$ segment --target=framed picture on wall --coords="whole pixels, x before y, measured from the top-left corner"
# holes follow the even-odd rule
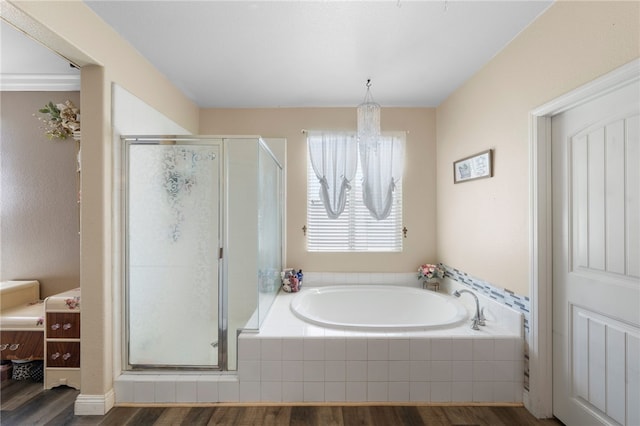
[[[459,160],[453,163],[454,175],[454,182],[455,184],[472,180],[484,178],[488,178],[493,176],[493,150],[490,149]]]

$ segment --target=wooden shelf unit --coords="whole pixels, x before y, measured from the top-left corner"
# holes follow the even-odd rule
[[[80,352],[81,344],[80,333],[81,329],[80,316],[80,305],[79,288],[68,292],[45,299],[45,365],[44,386],[46,390],[63,384],[80,390],[81,378],[81,372],[80,368],[81,362]]]

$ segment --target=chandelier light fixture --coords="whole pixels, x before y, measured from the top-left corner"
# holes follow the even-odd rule
[[[375,148],[381,133],[380,126],[380,105],[374,101],[370,90],[372,80],[368,79],[366,85],[367,91],[363,102],[357,108],[357,132],[358,142],[364,147],[371,148]]]

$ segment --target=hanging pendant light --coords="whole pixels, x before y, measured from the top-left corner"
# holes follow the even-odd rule
[[[363,146],[369,148],[375,148],[381,133],[380,128],[380,105],[374,102],[370,89],[372,80],[368,79],[366,85],[367,91],[363,102],[357,108],[357,134],[359,143]]]

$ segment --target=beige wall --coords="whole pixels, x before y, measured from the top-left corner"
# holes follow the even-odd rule
[[[531,110],[640,56],[639,2],[558,2],[515,39],[487,65],[437,108],[438,158],[437,190],[438,194],[438,253],[441,261],[491,283],[525,295],[529,294],[528,272],[529,262],[529,114]],[[490,148],[495,150],[495,177],[453,185],[452,161]]]
[[[68,99],[80,108],[80,92],[0,92],[2,116],[2,125],[0,129],[0,185],[2,189],[0,204],[1,222],[0,276],[1,280],[35,279],[40,282],[41,298],[80,286],[80,257],[79,214],[77,202],[76,163],[76,142],[71,138],[64,140],[48,140],[42,124],[32,115],[49,102],[62,103]]]
[[[82,66],[92,64],[103,66],[106,71],[106,78],[117,83],[183,127],[193,132],[197,132],[198,107],[181,92],[161,73],[125,41],[81,0],[51,1],[20,1],[10,0],[6,5],[2,15],[46,45]],[[33,26],[33,20],[39,24]]]
[[[80,0],[65,1],[2,1],[2,17],[36,39],[82,67],[81,95],[82,99],[82,160],[83,166],[82,183],[83,201],[81,209],[80,276],[82,291],[82,392],[75,407],[100,410],[101,399],[92,399],[93,395],[104,396],[104,404],[107,409],[112,402],[113,375],[119,373],[113,371],[113,342],[112,217],[112,203],[113,185],[112,172],[111,83],[115,82],[181,126],[195,133],[198,128],[198,107],[185,96],[145,59]]]
[[[384,108],[381,113],[381,126],[383,131],[401,130],[409,132],[407,136],[405,174],[403,182],[403,209],[404,225],[409,229],[402,253],[306,253],[306,241],[301,228],[306,222],[306,137],[300,130],[356,130],[356,112],[355,108],[277,108],[255,109],[207,109],[200,112],[200,134],[258,134],[264,137],[283,137],[287,139],[287,265],[309,271],[336,271],[407,272],[416,270],[420,263],[437,261],[435,239],[435,113],[433,108]]]
[[[404,253],[395,255],[307,255],[300,227],[305,223],[304,189],[305,145],[300,129],[354,129],[356,108],[233,110],[207,110],[201,111],[123,40],[79,0],[69,1],[2,1],[3,17],[81,65],[96,64],[82,70],[83,142],[83,164],[87,173],[83,179],[82,285],[83,289],[83,362],[82,395],[104,395],[112,386],[111,225],[111,162],[110,83],[114,81],[180,125],[196,133],[261,134],[266,137],[288,138],[289,193],[288,218],[288,264],[310,270],[413,271],[420,262],[442,260],[481,278],[523,294],[528,294],[528,112],[533,108],[638,56],[638,3],[589,2],[558,3],[519,36],[508,47],[437,109],[438,198],[436,203],[436,115],[433,109],[383,109],[383,130],[409,130],[405,179],[405,224],[409,230]],[[496,149],[496,176],[491,179],[452,185],[451,161],[488,148]],[[433,237],[438,232],[438,255]]]

